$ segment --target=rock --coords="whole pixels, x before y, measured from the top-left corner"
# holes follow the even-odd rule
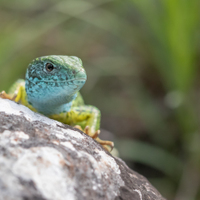
[[[33,112],[27,108],[14,102],[0,98],[0,192],[0,200],[85,200],[123,200],[160,200],[164,199],[154,187],[142,176],[128,168],[124,162],[120,159],[112,156],[107,152],[95,141],[80,131],[69,126],[48,118],[40,114]]]

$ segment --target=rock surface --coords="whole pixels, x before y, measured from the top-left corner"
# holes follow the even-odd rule
[[[118,158],[113,157],[91,138],[80,131],[69,126],[50,119],[42,115],[33,112],[27,108],[11,101],[0,98],[0,200],[43,200],[47,199],[52,200],[117,200],[165,200],[154,187],[142,176],[128,168],[124,162]]]

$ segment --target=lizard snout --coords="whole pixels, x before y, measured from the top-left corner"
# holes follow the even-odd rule
[[[82,69],[78,71],[75,76],[76,79],[81,79],[86,80],[87,78],[87,77],[86,73],[84,69]]]

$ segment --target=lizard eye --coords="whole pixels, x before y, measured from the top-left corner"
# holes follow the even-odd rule
[[[50,63],[46,63],[46,69],[49,73],[50,72],[54,69],[54,66]]]

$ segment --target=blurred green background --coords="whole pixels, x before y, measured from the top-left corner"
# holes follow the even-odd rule
[[[148,178],[153,185],[169,200],[187,200],[200,199],[200,136],[199,131],[200,101],[199,60],[200,34],[199,4],[199,0],[62,0],[9,0],[0,0],[0,90],[8,90],[11,84],[19,78],[23,78],[28,64],[31,60],[39,56],[55,54],[59,55],[74,55],[81,58],[88,75],[88,80],[81,91],[87,104],[96,105],[102,111],[102,121],[101,128],[107,131],[101,131],[113,137],[121,158],[125,160],[130,167]]]

